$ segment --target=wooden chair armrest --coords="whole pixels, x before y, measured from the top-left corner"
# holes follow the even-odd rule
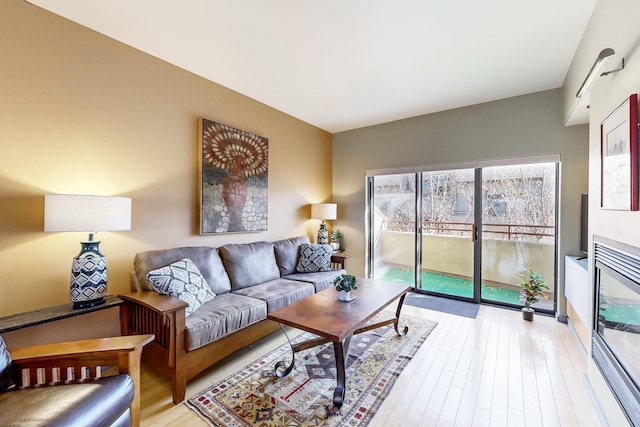
[[[134,387],[134,397],[130,407],[131,419],[131,425],[135,427],[140,426],[140,365],[142,350],[144,346],[154,340],[154,335],[146,334],[104,338],[79,341],[39,345],[9,350],[13,360],[12,367],[14,379],[19,387],[30,387],[42,384],[54,385],[77,379],[103,377],[102,367],[117,367],[119,374],[127,374],[131,377]]]
[[[188,305],[187,303],[177,298],[166,295],[162,295],[154,291],[141,291],[139,292],[133,292],[126,294],[119,294],[118,297],[128,302],[140,305],[162,314],[167,314],[181,310],[184,310]]]
[[[71,359],[81,359],[87,357],[93,359],[100,358],[100,355],[109,357],[138,350],[153,340],[155,336],[148,334],[144,335],[137,335],[113,337],[78,341],[48,344],[12,349],[10,351],[13,362],[19,365],[41,361],[56,360],[60,358]]]

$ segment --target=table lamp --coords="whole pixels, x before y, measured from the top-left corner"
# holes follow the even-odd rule
[[[311,219],[319,219],[322,221],[318,232],[317,241],[318,244],[328,244],[328,232],[325,225],[325,220],[333,220],[337,219],[337,205],[332,203],[323,203],[319,204],[311,204]]]
[[[131,229],[131,199],[126,197],[115,197],[84,195],[67,195],[58,194],[44,196],[44,232],[85,232],[89,233],[88,241],[81,241],[81,252],[73,259],[70,286],[70,298],[74,308],[86,308],[103,304],[107,289],[107,269],[106,258],[99,251],[99,241],[94,240],[95,233],[99,231],[118,231]]]

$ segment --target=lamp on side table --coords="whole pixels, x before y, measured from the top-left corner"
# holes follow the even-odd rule
[[[118,231],[131,229],[131,199],[124,197],[114,197],[83,195],[45,195],[44,211],[44,232],[51,232],[64,231],[89,232],[89,240],[81,242],[82,249],[79,255],[73,259],[70,289],[70,298],[76,308],[85,308],[103,304],[107,289],[107,272],[106,259],[99,249],[99,241],[94,240],[94,234],[99,231]]]
[[[325,225],[326,220],[337,220],[337,205],[333,203],[323,203],[319,204],[311,204],[311,219],[319,219],[322,221],[318,232],[317,243],[320,244],[329,244],[328,236],[328,232]]]

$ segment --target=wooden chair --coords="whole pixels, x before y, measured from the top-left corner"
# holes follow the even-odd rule
[[[133,381],[134,391],[133,401],[130,406],[131,426],[138,426],[140,422],[140,363],[142,350],[144,346],[154,340],[154,335],[147,334],[115,337],[49,344],[13,349],[9,351],[11,359],[11,377],[17,388],[24,389],[67,384],[72,380],[98,378],[115,374],[128,374]],[[103,371],[104,367],[109,367],[107,374]],[[10,396],[13,391],[7,391],[5,395]]]

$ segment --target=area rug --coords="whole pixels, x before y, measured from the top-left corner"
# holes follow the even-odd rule
[[[479,310],[479,304],[462,301],[446,298],[414,293],[410,293],[405,299],[404,303],[409,305],[443,312],[470,318],[476,318]]]
[[[333,392],[336,385],[333,345],[329,343],[296,353],[294,370],[287,377],[279,378],[274,375],[273,368],[278,361],[285,360],[288,364],[291,359],[291,349],[288,343],[283,345],[216,384],[184,402],[212,426],[227,427],[258,426],[262,427],[343,426],[363,427],[367,425],[391,389],[400,374],[436,326],[435,322],[401,314],[401,326],[409,326],[408,334],[403,337],[397,335],[392,324],[354,336],[351,342],[346,367],[346,393],[343,405],[340,409],[333,407]],[[298,342],[305,341],[315,336],[304,332],[291,341]],[[371,322],[382,320],[378,317]]]

